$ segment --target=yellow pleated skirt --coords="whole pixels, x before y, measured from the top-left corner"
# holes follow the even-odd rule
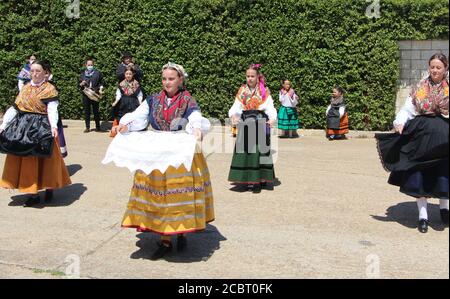
[[[11,189],[17,189],[21,192],[34,194],[43,189],[56,189],[64,187],[71,184],[71,182],[67,168],[60,152],[58,139],[55,139],[53,146],[52,153],[49,158],[43,158],[31,156],[26,157],[22,157],[9,154],[6,156],[2,178],[0,182],[0,187]]]
[[[162,174],[158,169],[147,175],[141,171],[136,171],[127,209],[123,218],[122,227],[134,228],[142,232],[154,232],[163,235],[173,235],[204,230],[207,223],[215,220],[212,188],[207,163],[202,153],[195,153],[192,166],[189,171],[182,165],[177,169],[170,167]]]

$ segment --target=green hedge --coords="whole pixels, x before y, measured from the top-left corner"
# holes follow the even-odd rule
[[[1,26],[0,31],[0,107],[2,111],[13,102],[16,94],[16,76],[28,54],[34,52],[51,61],[57,84],[61,91],[61,111],[63,118],[82,119],[81,95],[76,84],[86,56],[93,56],[107,83],[107,98],[101,104],[102,117],[107,120],[115,89],[115,69],[122,51],[128,50],[134,55],[144,72],[144,86],[149,93],[160,90],[160,67],[169,60],[185,65],[190,76],[188,86],[200,104],[205,115],[224,119],[240,84],[245,80],[245,68],[252,62],[262,63],[271,90],[276,95],[283,77],[291,79],[301,99],[300,116],[303,128],[324,128],[324,114],[333,84],[340,84],[346,89],[352,129],[387,129],[393,118],[399,68],[398,40],[448,39],[449,5],[448,0],[416,1],[381,0],[381,17],[369,19],[365,14],[369,2],[362,0],[343,0],[339,1],[321,0],[307,1],[289,0],[115,0],[90,1],[81,0],[80,18],[66,17],[67,0],[42,1],[38,0],[17,1],[7,0],[0,3]]]

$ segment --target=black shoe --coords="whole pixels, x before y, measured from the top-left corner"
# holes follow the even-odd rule
[[[252,188],[252,192],[255,194],[257,194],[261,193],[261,184],[254,184]]]
[[[187,238],[185,236],[181,235],[180,234],[177,238],[177,251],[180,252],[185,250],[187,246]]]
[[[441,219],[442,223],[446,226],[449,226],[449,210],[445,209],[441,209],[440,211]]]
[[[422,233],[427,233],[428,231],[428,225],[429,221],[426,219],[420,219],[418,223],[418,230]]]
[[[39,195],[33,195],[31,196],[27,199],[23,205],[23,207],[31,207],[35,205],[40,203],[40,199]]]
[[[158,248],[152,255],[150,259],[154,261],[159,259],[163,257],[172,250],[172,245],[167,246],[162,243],[159,243],[159,247]]]
[[[87,133],[91,132],[90,131],[90,130],[91,129],[87,128],[82,132]]]
[[[96,128],[95,131],[96,132],[102,133],[107,132],[105,131],[100,128]]]
[[[45,202],[51,202],[53,198],[53,190],[51,189],[46,189],[45,192],[45,196],[44,198]]]
[[[266,190],[273,191],[274,189],[274,187],[272,183],[264,182],[262,183],[261,184],[261,188],[264,188]]]

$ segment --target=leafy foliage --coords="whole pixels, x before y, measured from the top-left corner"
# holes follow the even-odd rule
[[[175,0],[124,0],[80,1],[80,18],[67,18],[68,0],[37,0],[17,1],[7,0],[1,2],[0,53],[0,110],[5,110],[14,100],[17,90],[16,76],[27,56],[34,52],[52,62],[54,76],[61,93],[61,111],[63,118],[81,119],[83,114],[81,96],[76,83],[87,56],[95,57],[97,68],[102,71],[107,83],[106,99],[101,102],[102,118],[108,119],[116,85],[115,70],[123,51],[131,51],[144,72],[143,88],[150,93],[157,92],[161,87],[160,76],[161,66],[170,60],[184,65],[189,73],[188,87],[199,103],[204,115],[224,119],[240,84],[245,80],[245,69],[252,62],[262,63],[269,86],[276,100],[281,79],[285,77],[292,81],[301,99],[299,111],[302,126],[308,128],[324,128],[325,113],[332,87],[337,84],[345,87],[352,129],[386,129],[394,116],[396,91],[399,74],[399,59],[397,41],[407,39],[448,39],[449,3],[445,0],[421,1],[381,0],[381,18],[367,18],[366,9],[371,3],[364,0]]]

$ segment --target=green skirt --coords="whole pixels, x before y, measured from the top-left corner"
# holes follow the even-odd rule
[[[281,106],[278,113],[278,128],[282,130],[295,130],[299,129],[299,123],[297,109],[292,107],[287,107]]]
[[[270,148],[270,135],[268,134],[265,122],[261,122],[257,125],[256,119],[249,119],[245,122],[248,124],[248,121],[254,121],[253,125],[248,126],[243,123],[238,124],[238,133],[228,179],[229,181],[242,184],[257,184],[263,182],[270,182],[274,181],[275,176],[272,156],[272,152]]]

